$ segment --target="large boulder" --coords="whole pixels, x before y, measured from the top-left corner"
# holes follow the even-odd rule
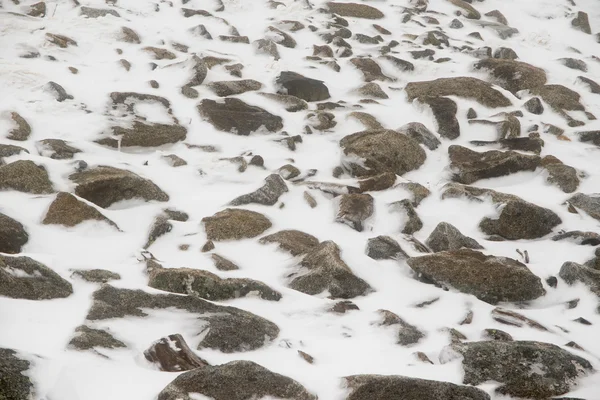
[[[308,392],[301,384],[290,378],[273,372],[251,361],[234,361],[218,366],[207,366],[191,370],[180,375],[161,391],[157,400],[192,400],[197,398],[195,394],[215,400],[244,400],[270,398],[275,398],[285,400],[317,400],[316,396]]]
[[[372,291],[368,283],[355,275],[346,263],[342,260],[339,247],[333,241],[324,241],[305,256],[299,265],[300,271],[291,275],[292,279],[288,287],[310,295],[318,295],[326,290],[331,298],[341,298],[348,299],[367,294]]]
[[[454,226],[446,222],[442,222],[437,225],[428,238],[425,243],[432,251],[436,252],[458,250],[462,248],[477,249],[483,249],[483,247],[474,239],[464,235]]]
[[[317,246],[319,245],[319,240],[315,237],[309,234],[296,230],[284,230],[264,237],[260,239],[260,243],[264,244],[271,243],[277,243],[282,250],[288,251],[295,256],[302,255],[308,253]]]
[[[407,264],[424,280],[445,287],[453,288],[464,293],[471,294],[483,301],[493,304],[500,302],[518,302],[532,300],[544,295],[545,293],[541,280],[523,264],[507,257],[488,256],[480,252],[469,249],[452,250],[408,259]]]
[[[273,225],[268,218],[261,214],[256,212],[242,209],[236,209],[228,208],[213,215],[202,219],[207,234],[208,240],[218,241],[227,240],[238,240],[246,238],[253,238],[261,234]]]
[[[34,386],[30,378],[27,373],[30,367],[30,362],[24,357],[20,356],[13,349],[0,348],[0,399],[5,400],[29,400],[33,398],[34,394]]]
[[[346,385],[351,391],[346,400],[422,400],[426,399],[437,400],[490,400],[490,396],[480,389],[474,387],[457,385],[449,382],[444,382],[394,375],[353,375],[344,378]]]
[[[343,17],[348,17],[370,19],[380,19],[384,17],[384,14],[378,9],[368,5],[364,4],[351,3],[333,2],[328,2],[327,5],[331,12]]]
[[[502,107],[507,107],[512,105],[511,101],[500,92],[492,87],[492,85],[479,79],[468,77],[455,77],[451,78],[441,78],[430,81],[412,82],[407,84],[405,88],[409,101],[419,98],[429,96],[435,97],[454,96],[466,98],[476,101],[482,105],[493,108]]]
[[[522,171],[533,171],[540,165],[541,159],[538,155],[526,155],[512,151],[501,151],[493,150],[480,153],[458,145],[453,145],[448,148],[448,152],[450,160],[450,167],[453,172],[453,180],[463,184],[470,184],[479,180],[503,176]]]
[[[92,321],[132,316],[137,317],[147,317],[146,310],[167,309],[178,309],[198,315],[198,335],[202,337],[197,349],[209,348],[228,353],[253,350],[262,347],[277,337],[280,329],[272,322],[248,312],[232,307],[221,306],[194,296],[190,296],[170,294],[152,294],[141,290],[121,289],[106,284],[93,294],[93,303],[86,318]]]
[[[577,379],[593,371],[592,365],[586,360],[552,344],[532,341],[483,341],[452,345],[453,349],[463,356],[462,364],[465,373],[463,383],[473,385],[478,385],[488,381],[495,381],[502,384],[496,390],[498,394],[530,399],[546,399],[566,393],[573,389],[577,383]]]
[[[4,214],[0,213],[0,253],[16,254],[21,252],[22,247],[28,242],[29,236],[23,225],[19,222],[11,218]]]
[[[112,127],[112,136],[116,136],[120,139],[114,137],[104,138],[96,141],[97,143],[114,148],[120,147],[132,147],[136,146],[143,147],[156,147],[168,144],[172,144],[186,139],[187,133],[187,128],[174,124],[144,123],[136,120],[131,127]]]
[[[497,219],[483,218],[479,225],[480,229],[485,233],[489,235],[497,235],[509,240],[532,239],[536,239],[551,233],[553,228],[563,222],[558,215],[550,210],[522,200],[518,201],[510,200],[503,206]]]
[[[559,272],[559,275],[567,284],[571,285],[577,282],[580,282],[588,286],[591,291],[599,297],[600,297],[600,269],[596,269],[589,265],[583,265],[572,262],[565,262],[562,266]]]
[[[590,216],[595,219],[600,220],[600,194],[590,194],[578,193],[568,199],[567,202],[572,206],[580,209]]]
[[[417,141],[401,133],[391,130],[368,130],[346,136],[339,142],[344,154],[346,167],[350,170],[353,175],[360,177],[376,175],[385,172],[390,172],[400,175],[419,168],[425,162],[426,154]]]
[[[283,88],[282,94],[289,95],[308,101],[322,101],[330,98],[329,90],[323,81],[312,79],[291,71],[282,71],[275,82]]]
[[[198,106],[198,110],[201,116],[206,119],[218,130],[245,136],[260,129],[270,132],[275,132],[283,129],[283,122],[281,117],[274,115],[259,107],[250,105],[236,98],[227,98],[218,102],[213,100],[207,99],[202,100]]]
[[[89,220],[103,221],[117,228],[115,223],[106,217],[95,208],[78,199],[70,193],[60,192],[50,206],[42,222],[44,224],[54,224],[63,225],[68,227],[72,227]]]
[[[36,261],[28,257],[24,257],[6,256],[0,255],[0,296],[4,296],[17,299],[40,300],[63,298],[70,296],[73,292],[72,285],[55,272],[43,264]]]
[[[159,201],[164,202],[169,200],[169,196],[150,180],[141,177],[133,172],[108,166],[99,166],[69,175],[69,179],[77,184],[75,194],[103,208],[106,208],[117,202],[137,198],[147,201]]]
[[[272,289],[264,283],[250,279],[231,278],[223,279],[213,273],[203,270],[187,268],[154,268],[149,276],[149,281],[148,285],[153,288],[170,292],[190,295],[213,301],[220,301],[249,296],[255,294],[265,300],[279,301],[281,297],[280,293]]]
[[[270,174],[265,180],[265,184],[254,192],[243,195],[236,198],[230,202],[230,205],[235,206],[246,205],[252,203],[264,205],[275,205],[279,199],[279,197],[288,191],[287,185],[283,179],[279,174]]]
[[[524,62],[506,59],[488,58],[476,63],[474,68],[488,70],[493,79],[492,81],[507,90],[515,94],[519,91],[534,88],[545,85],[547,81],[546,73],[543,69],[533,66]]]
[[[52,193],[54,190],[45,167],[36,165],[33,161],[25,160],[19,160],[8,164],[0,166],[0,190],[14,190],[27,193],[36,194],[45,194]]]

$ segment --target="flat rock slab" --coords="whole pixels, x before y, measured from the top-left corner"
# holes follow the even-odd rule
[[[213,241],[232,240],[238,240],[246,238],[253,238],[260,235],[273,225],[268,218],[257,212],[241,209],[228,208],[213,215],[213,216],[202,218],[208,239]]]
[[[351,3],[332,2],[328,2],[327,5],[331,12],[343,17],[349,17],[369,19],[382,19],[385,15],[381,11],[374,7],[365,4]]]
[[[119,127],[112,127],[112,135],[120,137],[118,139],[111,137],[97,140],[97,143],[115,148],[122,147],[156,147],[179,142],[186,139],[187,133],[187,128],[174,124],[147,124],[136,120],[131,128]]]
[[[270,132],[277,132],[283,128],[283,122],[281,117],[274,115],[259,107],[250,105],[238,99],[232,98],[228,98],[218,102],[213,100],[205,99],[198,105],[198,110],[201,116],[209,122],[218,130],[246,136],[261,129]]]
[[[485,233],[489,235],[497,235],[508,240],[531,239],[536,239],[551,233],[553,228],[563,222],[553,211],[522,200],[509,200],[502,208],[497,219],[487,218],[483,218],[478,227]]]
[[[301,384],[290,378],[273,372],[251,361],[234,361],[217,366],[208,366],[195,369],[180,375],[171,382],[158,396],[158,400],[192,400],[197,397],[192,395],[197,393],[215,400],[240,400],[259,399],[268,397],[289,400],[317,400],[316,396],[308,392]]]
[[[39,300],[45,300],[63,298],[70,296],[73,292],[72,285],[55,272],[43,264],[28,257],[4,256],[0,254],[0,295],[16,299]]]
[[[447,96],[455,96],[470,99],[476,101],[482,105],[490,108],[507,107],[512,105],[511,101],[500,92],[492,87],[492,85],[479,79],[468,77],[455,77],[453,78],[440,78],[432,81],[412,82],[407,84],[405,88],[409,101],[426,96],[440,97]]]
[[[542,296],[546,293],[539,277],[535,275],[523,264],[515,260],[505,257],[487,256],[480,252],[469,249],[453,250],[408,259],[407,263],[418,275],[427,281],[473,295],[483,301],[493,304],[500,302],[518,302],[532,300]]]

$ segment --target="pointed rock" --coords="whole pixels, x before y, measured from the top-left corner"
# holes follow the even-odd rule
[[[25,160],[19,160],[6,165],[0,166],[0,190],[15,190],[21,192],[36,194],[48,194],[54,192],[54,190],[45,167],[36,165],[33,161]]]
[[[454,250],[458,250],[462,248],[477,249],[484,249],[476,240],[462,234],[457,228],[450,224],[445,222],[441,222],[436,227],[425,242],[428,247],[435,252]]]
[[[73,292],[72,285],[48,267],[28,257],[4,256],[0,255],[0,296],[4,296],[15,299],[42,300],[64,298],[70,296]]]
[[[233,206],[247,205],[253,203],[272,206],[278,202],[279,197],[288,191],[287,185],[283,179],[279,174],[271,174],[265,179],[265,183],[262,187],[251,193],[238,197],[230,202],[229,204]]]
[[[112,221],[103,215],[95,208],[81,201],[71,194],[63,192],[59,192],[54,200],[51,204],[43,220],[43,225],[55,224],[62,225],[69,227],[75,226],[85,221],[92,220],[103,221],[113,226],[118,229],[117,225]]]
[[[542,237],[552,232],[552,229],[563,222],[558,215],[550,210],[522,200],[510,200],[503,206],[497,219],[492,219],[487,217],[482,219],[479,225],[480,229],[485,233],[489,235],[497,235],[508,240],[535,239]]]
[[[20,253],[22,248],[29,240],[29,236],[23,225],[19,222],[0,212],[0,253],[13,254]]]
[[[173,334],[160,339],[152,344],[144,353],[145,358],[150,362],[158,366],[161,371],[174,372],[188,371],[197,368],[201,368],[209,365],[206,361],[197,356],[189,347],[182,336],[179,334]]]
[[[292,255],[296,256],[309,253],[312,250],[319,245],[319,240],[315,237],[309,234],[295,230],[284,230],[264,237],[260,239],[260,243],[264,244],[271,243],[278,243],[281,250],[289,251]]]

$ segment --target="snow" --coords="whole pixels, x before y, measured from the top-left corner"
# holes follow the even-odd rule
[[[240,266],[240,271],[220,272],[200,249],[207,240],[200,220],[221,210],[234,198],[257,188],[268,174],[291,161],[299,170],[318,169],[314,181],[337,182],[331,175],[333,168],[349,158],[341,154],[339,139],[364,128],[357,122],[346,118],[352,109],[335,112],[338,124],[331,132],[306,135],[293,153],[276,141],[282,135],[257,133],[244,137],[217,131],[200,117],[195,107],[202,98],[217,99],[205,83],[234,79],[219,65],[210,70],[204,85],[197,87],[199,100],[182,97],[179,87],[190,78],[189,54],[178,53],[178,60],[151,60],[141,47],[152,46],[171,49],[173,41],[190,46],[190,53],[222,57],[244,64],[243,77],[260,81],[264,92],[273,92],[279,71],[291,70],[325,82],[334,100],[356,104],[360,98],[354,91],[363,84],[362,73],[341,58],[342,72],[304,60],[322,40],[307,28],[291,34],[298,43],[296,50],[277,46],[282,59],[254,55],[253,46],[218,41],[233,25],[251,41],[268,36],[265,29],[277,20],[295,20],[320,27],[328,18],[316,10],[326,1],[313,0],[314,11],[305,10],[303,1],[282,0],[285,5],[272,10],[265,2],[224,0],[225,12],[215,13],[216,2],[192,0],[183,7],[209,10],[216,18],[182,17],[179,4],[119,0],[114,8],[121,16],[86,20],[69,1],[47,0],[48,15],[42,19],[11,15],[7,11],[23,12],[34,1],[22,1],[20,7],[4,0],[0,18],[0,110],[18,111],[30,124],[33,132],[28,142],[12,142],[2,135],[0,143],[24,146],[29,152],[6,158],[7,163],[24,158],[46,167],[56,190],[73,192],[72,161],[51,160],[36,151],[36,140],[59,138],[84,151],[80,158],[90,165],[113,165],[149,178],[171,196],[168,207],[186,211],[191,217],[155,242],[149,251],[166,266],[205,269],[220,276],[261,280],[284,295],[280,302],[268,302],[253,296],[222,302],[269,319],[282,329],[278,339],[258,350],[229,354],[204,349],[196,352],[213,365],[239,360],[251,360],[298,381],[321,399],[340,400],[346,397],[340,378],[351,374],[391,374],[462,383],[461,363],[448,351],[449,335],[442,329],[454,326],[471,340],[480,340],[483,328],[503,329],[518,340],[539,340],[563,346],[573,340],[586,350],[568,349],[600,368],[600,343],[597,339],[597,298],[583,285],[568,286],[560,280],[557,290],[544,285],[548,293],[525,308],[503,304],[549,328],[550,332],[499,324],[489,316],[494,307],[471,296],[417,282],[405,262],[371,260],[364,253],[367,239],[380,235],[392,235],[410,255],[419,255],[400,235],[402,213],[390,213],[387,204],[407,198],[408,192],[400,188],[374,193],[376,211],[363,233],[335,221],[335,202],[318,190],[309,190],[319,205],[312,210],[301,197],[307,186],[288,184],[289,192],[281,196],[285,208],[249,205],[243,208],[266,214],[274,225],[266,234],[293,228],[337,243],[348,266],[376,290],[353,300],[361,309],[340,316],[326,311],[335,303],[323,295],[311,296],[286,288],[287,278],[301,259],[255,240],[217,243],[216,252]],[[167,204],[131,200],[100,211],[119,226],[121,232],[103,222],[87,222],[72,228],[40,224],[55,195],[31,195],[6,190],[0,193],[0,211],[23,223],[30,236],[23,254],[44,263],[73,284],[75,294],[65,299],[33,301],[0,297],[0,346],[39,356],[29,373],[37,387],[36,400],[152,400],[178,373],[159,372],[141,355],[156,339],[179,332],[194,350],[199,342],[198,316],[175,310],[147,310],[148,317],[101,321],[90,326],[109,330],[127,349],[96,349],[102,355],[65,349],[76,327],[84,323],[96,285],[70,277],[73,269],[105,269],[119,273],[123,279],[110,283],[117,287],[148,290],[144,264],[135,258],[147,239],[148,227]],[[490,0],[474,3],[482,14],[498,8],[521,33],[502,41],[493,30],[463,18],[464,29],[446,29],[456,8],[444,0],[430,0],[429,8],[448,15],[438,17],[451,40],[463,40],[476,29],[484,38],[482,45],[512,47],[521,60],[546,69],[549,83],[560,83],[579,92],[587,110],[597,114],[600,98],[575,79],[580,75],[600,79],[600,64],[590,57],[599,51],[593,36],[571,29],[567,2],[556,0]],[[527,250],[532,260],[527,266],[543,280],[556,275],[564,261],[585,262],[593,256],[593,248],[566,241],[531,240],[488,242],[477,226],[482,217],[497,215],[499,210],[490,202],[476,203],[457,198],[440,201],[441,190],[449,178],[447,148],[452,144],[468,145],[468,140],[493,140],[494,127],[466,124],[466,111],[472,106],[482,118],[518,108],[525,102],[513,97],[514,108],[491,110],[469,100],[456,98],[462,135],[455,141],[444,140],[436,152],[428,151],[424,166],[401,177],[427,186],[433,193],[416,208],[425,226],[414,236],[423,242],[439,222],[446,221],[485,245],[485,253],[519,259],[516,249]],[[188,130],[187,144],[212,145],[221,151],[209,153],[177,143],[158,149],[110,149],[92,143],[117,120],[108,110],[110,91],[151,93],[170,99],[174,115]],[[437,50],[436,57],[450,56],[453,61],[439,64],[410,57],[411,44],[402,42],[394,55],[415,63],[415,72],[401,73],[386,61],[379,61],[384,74],[397,80],[381,85],[390,97],[379,105],[361,104],[388,129],[419,121],[434,131],[437,124],[428,108],[408,103],[402,88],[409,82],[464,75],[486,78],[485,72],[470,70],[475,59],[463,53]],[[516,195],[556,212],[563,221],[559,229],[599,231],[599,222],[585,214],[570,214],[562,204],[569,196],[548,183],[541,169],[480,181],[474,185]],[[589,121],[584,128],[567,130],[568,143],[545,133],[543,155],[551,154],[586,174],[577,191],[584,193],[600,192],[600,148],[578,142],[574,131],[600,129],[600,121]],[[428,334],[412,348],[396,345],[395,329],[378,327],[378,309],[388,309]],[[386,18],[375,22],[395,32],[388,39],[402,40],[403,33],[419,35],[433,28],[399,23],[400,11],[409,0],[371,3],[386,13]],[[303,133],[305,113],[286,113],[280,105],[250,91],[236,97],[283,117],[285,129],[291,136]],[[598,400],[600,375],[586,377],[569,396]],[[136,108],[149,122],[172,123],[172,118],[162,106],[146,102]],[[250,166],[243,174],[227,158],[256,153],[265,159],[266,170]],[[566,127],[565,120],[547,107],[541,118],[527,113],[520,119],[523,129],[540,121]],[[61,84],[75,99],[59,103],[42,89],[49,80]],[[46,32],[73,36],[79,46],[60,49],[44,41]],[[592,28],[600,23],[600,10],[595,0],[578,0],[575,9],[588,11]],[[572,71],[555,61],[563,56],[585,59],[590,72]],[[142,46],[117,41],[121,25],[140,33]],[[376,34],[369,20],[349,18],[353,33]],[[189,163],[174,169],[160,157],[175,153]],[[202,23],[216,40],[208,41],[189,32]],[[355,56],[375,52],[375,46],[352,42]],[[0,134],[14,128],[9,114],[1,113]],[[469,309],[474,312],[473,324],[457,326]],[[420,363],[412,353],[423,351],[435,364]],[[43,55],[25,60],[18,54],[36,49]],[[312,366],[297,355],[299,349],[316,358]],[[81,1],[82,5],[105,8],[104,0]],[[126,73],[117,60],[130,60],[133,69]],[[414,304],[440,297],[427,308],[415,308]],[[581,299],[576,309],[567,309],[564,302]],[[581,316],[594,324],[590,327],[572,321]],[[150,79],[160,81],[160,89],[149,89]],[[494,384],[480,385],[491,394]],[[70,74],[68,66],[77,67],[79,74]],[[187,251],[179,250],[181,243],[190,245]],[[53,62],[45,58],[49,53],[58,59]],[[153,72],[148,62],[159,65]]]

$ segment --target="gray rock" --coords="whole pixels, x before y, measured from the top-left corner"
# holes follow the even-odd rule
[[[464,16],[469,19],[479,20],[481,18],[481,14],[474,7],[469,4],[471,2],[469,2],[462,0],[446,0],[448,1],[453,4],[453,5],[462,9],[461,13],[464,13]]]
[[[563,279],[567,284],[571,285],[575,283],[580,282],[589,287],[590,291],[600,297],[600,269],[594,268],[588,265],[583,265],[572,262],[565,262],[561,267],[559,273],[559,277]]]
[[[300,263],[300,271],[291,275],[292,280],[289,285],[290,288],[311,295],[317,295],[327,290],[330,298],[339,298],[348,299],[367,294],[372,291],[371,287],[362,279],[353,274],[353,273],[346,263],[341,259],[339,246],[331,241],[325,241],[320,244],[309,252]]]
[[[73,292],[72,285],[48,267],[28,257],[24,257],[6,256],[0,255],[0,295],[16,299],[41,300],[64,298],[70,296]]]
[[[146,243],[143,248],[147,249],[160,237],[165,235],[170,232],[173,228],[173,224],[169,220],[168,216],[161,214],[155,218],[150,230]]]
[[[262,299],[266,300],[277,301],[281,299],[281,294],[261,282],[250,279],[231,278],[223,279],[216,275],[207,271],[197,269],[185,268],[154,268],[149,276],[149,281],[148,285],[153,288],[173,293],[185,294],[198,297],[212,301],[220,301],[233,299],[252,295],[256,293]]]
[[[231,201],[228,205],[236,206],[245,205],[253,203],[272,206],[272,205],[276,204],[280,197],[281,196],[288,191],[287,185],[283,179],[279,174],[270,174],[265,180],[265,184],[254,192],[240,196]]]
[[[344,380],[351,391],[346,400],[422,400],[426,399],[437,400],[490,400],[490,396],[480,389],[474,387],[457,385],[447,382],[428,380],[395,375],[355,375],[345,377]]]
[[[357,91],[358,94],[365,97],[380,99],[388,99],[389,97],[378,84],[373,82],[369,82],[360,87]]]
[[[103,221],[117,228],[118,229],[117,225],[111,220],[106,217],[95,208],[81,201],[71,194],[64,192],[59,192],[47,211],[42,223],[46,225],[54,224],[72,227],[89,220]]]
[[[429,106],[433,113],[437,123],[439,135],[448,139],[453,140],[460,136],[460,126],[456,117],[457,109],[456,102],[448,98],[444,97],[423,96],[418,98],[420,102]]]
[[[11,112],[11,117],[13,121],[17,126],[10,131],[7,138],[13,140],[24,141],[28,139],[31,134],[32,130],[29,124],[21,115],[16,112]]]
[[[147,201],[159,201],[164,202],[169,200],[169,196],[151,181],[143,178],[133,172],[112,167],[106,166],[99,166],[69,175],[69,179],[77,184],[75,190],[75,194],[103,208],[106,208],[117,202],[137,198]]]
[[[597,146],[600,146],[600,131],[586,131],[582,132],[578,132],[579,138],[579,142],[591,143]]]
[[[120,40],[128,43],[139,44],[141,43],[139,36],[135,31],[130,28],[126,27],[122,27],[121,30],[121,36]]]
[[[208,348],[228,353],[258,349],[277,337],[280,329],[272,322],[248,312],[232,307],[220,306],[197,297],[171,294],[151,294],[141,290],[119,289],[106,284],[93,294],[93,304],[86,318],[93,321],[127,317],[128,316],[143,317],[147,316],[146,310],[174,308],[198,315],[198,332],[203,338],[199,344],[198,349]]]
[[[588,194],[578,193],[573,196],[567,200],[569,204],[584,211],[588,215],[595,219],[600,220],[600,194]]]
[[[375,175],[385,172],[390,172],[400,175],[418,168],[425,162],[426,154],[416,141],[401,133],[391,130],[369,130],[352,134],[343,138],[340,142],[345,158],[345,166],[354,176],[363,177]],[[356,161],[356,157],[365,161],[360,164]]]
[[[378,9],[368,5],[364,4],[350,3],[332,2],[328,2],[327,4],[329,11],[340,16],[344,17],[348,17],[370,19],[380,19],[384,17],[384,14]]]
[[[442,222],[437,225],[428,238],[425,243],[429,248],[435,252],[454,250],[458,250],[462,248],[477,249],[484,249],[475,239],[463,235],[455,226],[445,222]]]
[[[82,325],[76,328],[74,336],[68,344],[68,348],[84,351],[96,348],[104,348],[111,349],[128,347],[122,342],[114,338],[110,333],[105,330],[97,329],[93,329],[85,325]]]
[[[571,58],[562,58],[558,60],[558,61],[565,66],[571,69],[579,70],[583,72],[587,72],[588,68],[587,69],[587,64],[582,60]]]
[[[379,324],[382,326],[398,326],[398,335],[397,344],[404,346],[410,346],[415,344],[425,337],[425,334],[421,332],[418,328],[408,323],[396,314],[387,310],[377,310],[383,317],[383,321]]]
[[[511,335],[506,332],[503,331],[498,329],[485,329],[482,333],[482,338],[485,340],[507,341],[512,341],[513,339]]]
[[[29,154],[29,151],[22,147],[13,145],[1,144],[0,145],[0,166],[3,165],[3,160],[1,160],[5,157],[9,157],[23,153]]]
[[[364,228],[364,222],[374,214],[374,198],[368,194],[344,194],[340,196],[336,218],[336,222],[341,222],[351,227],[357,231],[362,232]]]
[[[13,254],[20,253],[22,248],[29,240],[29,236],[23,225],[19,222],[0,212],[0,253]]]
[[[475,69],[481,69],[489,71],[495,83],[514,94],[521,90],[532,89],[543,85],[548,81],[544,70],[524,62],[506,59],[489,58],[475,63]]]
[[[452,182],[445,185],[443,189],[442,199],[451,198],[464,198],[480,202],[489,199],[494,203],[499,204],[506,203],[512,201],[518,202],[523,200],[517,196],[495,191],[491,189],[482,188],[460,184]]]
[[[396,179],[396,174],[389,172],[384,172],[384,173],[372,176],[365,179],[362,179],[358,182],[359,186],[360,192],[375,191],[379,191],[388,189],[392,187],[395,183]]]
[[[578,231],[571,231],[558,234],[552,237],[552,241],[558,241],[567,240],[575,243],[579,245],[588,245],[595,246],[600,245],[600,234],[595,232],[587,231],[585,232],[577,230]]]
[[[350,62],[358,69],[363,73],[364,78],[365,82],[370,82],[375,80],[388,81],[393,81],[393,79],[383,74],[381,68],[377,62],[370,58],[366,57],[358,57],[350,59]]]
[[[0,348],[0,398],[8,400],[29,400],[33,398],[34,394],[34,386],[27,373],[31,365],[31,363],[18,355],[18,353],[12,349]]]
[[[54,190],[45,167],[36,165],[33,161],[25,160],[19,160],[8,164],[0,166],[0,190],[14,190],[27,193],[36,194],[48,194],[53,192]]]
[[[74,155],[82,151],[67,144],[64,140],[56,139],[45,139],[38,142],[38,150],[41,156],[48,156],[52,159],[61,160],[68,159],[72,159]]]
[[[544,109],[543,105],[541,101],[538,97],[533,97],[524,104],[525,109],[531,113],[536,115],[540,115],[544,113]]]
[[[591,92],[592,93],[596,94],[600,94],[600,84],[599,84],[595,81],[589,78],[581,76],[580,75],[577,79],[588,86]]]
[[[452,23],[448,26],[452,29],[460,29],[464,27],[464,25],[461,21],[457,19],[454,19],[450,22]]]
[[[80,15],[90,18],[98,18],[105,17],[109,15],[119,18],[120,14],[116,10],[108,9],[103,9],[93,8],[84,6],[80,6]]]
[[[401,247],[397,241],[388,236],[378,236],[367,240],[366,255],[373,259],[378,260],[390,259],[397,260],[405,260],[409,258],[406,252]]]
[[[485,27],[489,28],[495,32],[500,38],[504,40],[509,38],[519,33],[519,30],[515,28],[499,23],[487,21],[477,21],[476,24],[480,26],[485,28]]]
[[[286,180],[293,180],[293,179],[298,177],[301,173],[299,169],[294,166],[290,164],[286,164],[278,169],[278,171],[277,171],[282,178]]]
[[[197,356],[189,347],[182,336],[179,334],[173,334],[160,339],[152,344],[148,349],[144,351],[144,355],[147,360],[157,366],[161,371],[174,372],[188,371],[197,368],[201,368],[209,365],[206,361]]]
[[[480,252],[469,249],[452,250],[424,256],[409,258],[407,264],[423,279],[441,286],[452,288],[461,292],[474,295],[480,300],[493,304],[500,302],[519,302],[533,300],[545,294],[541,280],[535,275],[523,264],[515,260],[505,257],[487,256]]]
[[[121,140],[111,137],[95,141],[100,144],[115,148],[122,147],[132,147],[136,146],[143,147],[156,147],[168,144],[176,143],[186,139],[187,133],[187,128],[174,124],[163,124],[155,123],[147,124],[136,120],[131,128],[117,127],[112,127],[112,132],[113,136],[118,136]]]
[[[414,182],[403,182],[398,185],[412,193],[412,198],[411,202],[413,207],[417,207],[421,202],[431,194],[431,191],[424,186],[418,183]]]
[[[26,14],[33,17],[44,17],[46,14],[46,8],[47,10],[46,4],[43,0],[39,2],[34,4],[30,6],[30,11]]]
[[[283,129],[283,122],[281,117],[272,114],[261,108],[247,104],[236,98],[227,98],[222,102],[218,102],[208,99],[203,99],[198,107],[200,115],[205,118],[218,130],[245,136],[262,128],[269,132],[275,132]]]
[[[591,30],[589,22],[588,14],[582,11],[578,11],[577,16],[573,19],[571,23],[573,28],[577,30],[581,31],[587,34],[591,34]]]
[[[74,40],[66,36],[57,34],[50,33],[46,33],[46,39],[51,43],[61,48],[66,48],[70,46],[74,46],[77,47],[77,42]]]
[[[495,381],[503,384],[495,390],[499,394],[531,399],[545,399],[566,393],[573,389],[577,383],[577,379],[593,371],[591,364],[586,360],[570,353],[553,344],[529,341],[485,341],[452,345],[453,349],[463,355],[462,364],[465,372],[463,383],[473,385],[477,385],[489,381]]]
[[[321,101],[330,98],[329,91],[327,87],[322,81],[309,78],[294,72],[288,71],[282,71],[276,81],[276,83],[282,87],[283,91],[281,94],[291,95],[306,101]]]
[[[415,68],[413,63],[390,55],[386,55],[382,57],[391,62],[395,67],[404,72],[407,72],[414,71]]]
[[[476,78],[466,77],[455,77],[451,78],[440,78],[432,81],[412,82],[408,83],[405,88],[409,101],[419,98],[429,96],[435,97],[454,96],[470,99],[475,101],[484,106],[492,108],[503,107],[507,107],[512,105],[511,101],[489,84]]]
[[[216,268],[221,271],[228,271],[239,270],[240,268],[234,263],[226,258],[221,256],[217,254],[212,254],[211,257]],[[211,243],[213,242],[208,242]]]
[[[49,92],[51,92],[55,98],[58,102],[62,102],[66,100],[69,100],[74,98],[72,95],[68,94],[64,88],[56,82],[51,81],[47,83],[46,88]]]
[[[270,220],[260,213],[248,210],[228,208],[213,215],[213,216],[202,218],[208,239],[213,241],[234,240],[238,240],[246,238],[253,238],[261,234],[272,226]]]
[[[283,31],[272,26],[269,26],[268,28],[270,39],[276,43],[281,45],[287,48],[295,48],[297,44],[294,38],[289,34]]]
[[[439,139],[424,125],[418,122],[411,122],[397,129],[397,131],[404,134],[422,144],[426,146],[430,150],[434,150],[438,148],[441,143]]]
[[[572,193],[576,191],[580,182],[577,171],[576,169],[563,163],[554,156],[549,155],[542,158],[541,165],[548,171],[549,175],[547,179],[548,182],[557,186],[565,193]]]
[[[291,254],[295,256],[307,254],[319,245],[319,240],[315,237],[309,234],[296,230],[284,230],[264,237],[260,239],[260,243],[264,244],[271,243],[277,243],[280,249],[290,252]]]
[[[392,211],[403,213],[406,217],[406,221],[402,229],[402,233],[409,235],[411,235],[420,230],[423,226],[423,224],[410,200],[404,198],[403,200],[389,204]]]
[[[308,104],[306,101],[299,98],[295,96],[271,93],[259,93],[263,96],[269,99],[276,101],[284,106],[285,110],[289,112],[296,112],[304,110],[308,108]]]
[[[512,60],[514,60],[519,58],[517,54],[513,49],[505,47],[498,47],[494,52],[493,57],[497,59]]]
[[[242,400],[257,399],[269,397],[291,400],[314,400],[318,398],[311,394],[300,384],[292,379],[273,372],[251,361],[234,361],[218,366],[208,366],[191,370],[180,375],[158,394],[158,400],[191,400],[195,397],[190,394],[197,393],[215,400]]]
[[[497,219],[493,219],[486,217],[481,220],[479,227],[483,232],[489,235],[497,235],[509,240],[532,239],[536,239],[551,233],[553,228],[563,222],[557,214],[550,210],[521,200],[510,200],[503,206]]]
[[[541,159],[538,155],[525,155],[512,151],[499,151],[493,150],[480,153],[458,145],[453,145],[448,148],[448,153],[451,161],[450,167],[454,173],[452,179],[457,182],[465,184],[470,184],[479,180],[503,176],[522,171],[533,171],[540,165]]]
[[[261,89],[262,85],[261,83],[255,80],[249,79],[241,79],[243,80],[227,81],[222,81],[212,82],[207,85],[216,95],[220,97],[224,97],[244,93],[250,91],[256,91]]]
[[[72,277],[78,277],[88,282],[97,283],[106,283],[113,280],[120,280],[121,276],[117,273],[110,271],[102,269],[93,269],[89,270],[75,270],[71,276]]]
[[[267,39],[260,39],[253,42],[253,45],[257,54],[262,54],[267,55],[272,57],[276,60],[280,60],[280,56],[277,48],[277,44],[271,40]]]

